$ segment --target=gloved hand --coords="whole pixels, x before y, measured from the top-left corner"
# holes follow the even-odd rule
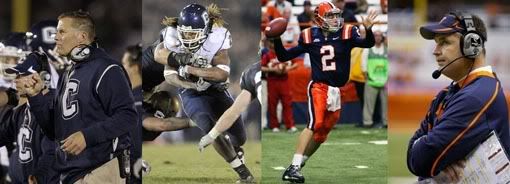
[[[208,89],[212,84],[206,81],[202,78],[201,78],[196,82],[197,88],[196,87],[197,91],[204,91]]]
[[[148,162],[140,158],[134,163],[133,168],[133,173],[136,178],[142,178],[140,177],[145,176],[150,173],[151,169],[151,167],[148,163]]]
[[[180,66],[178,70],[178,75],[183,78],[186,79],[188,78],[188,68],[189,66],[187,65],[183,65],[185,66]]]
[[[209,133],[202,137],[199,143],[199,151],[202,152],[205,148],[206,147],[214,142],[216,138],[220,135],[222,134],[214,128],[212,129],[211,129]]]
[[[207,134],[205,135],[201,138],[201,139],[199,143],[199,151],[201,152],[208,146],[213,143],[215,139],[213,138],[208,134]]]
[[[169,57],[173,57],[179,64],[180,65],[186,65],[190,64],[194,62],[194,59],[193,54],[189,53],[181,53],[171,52]]]

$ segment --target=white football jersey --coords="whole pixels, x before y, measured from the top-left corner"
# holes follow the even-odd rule
[[[193,54],[196,59],[204,59],[208,65],[212,65],[212,60],[218,51],[225,49],[229,49],[232,43],[231,38],[230,32],[224,27],[213,27],[206,40],[200,48]],[[172,27],[166,27],[163,33],[164,42],[164,46],[171,51],[179,53],[185,52],[186,50],[180,43],[178,36],[178,32],[176,28]]]

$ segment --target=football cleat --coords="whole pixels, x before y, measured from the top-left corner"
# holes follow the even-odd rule
[[[250,171],[249,170],[246,166],[247,165],[242,164],[242,165],[234,169],[239,176],[239,182],[246,182],[250,181],[254,182],[254,178]]]
[[[290,165],[285,171],[283,174],[282,179],[284,181],[288,181],[292,183],[303,183],[305,182],[305,178],[304,177],[300,172],[300,167],[295,165]]]
[[[236,182],[236,184],[244,184],[251,183],[249,184],[253,183],[257,183],[255,181],[255,178],[252,176],[248,176],[248,177],[243,179],[243,178],[238,179]]]

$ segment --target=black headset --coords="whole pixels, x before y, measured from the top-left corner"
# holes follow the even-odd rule
[[[484,42],[485,38],[483,36],[480,32],[476,30],[473,19],[472,15],[460,13],[461,12],[451,12],[450,14],[456,17],[460,22],[465,29],[466,30],[462,32],[461,31],[462,35],[460,39],[460,46],[462,54],[464,57],[472,59],[476,58],[482,52],[484,48]]]
[[[70,53],[70,59],[76,62],[80,62],[86,60],[91,54],[92,49],[90,45],[82,44],[80,44],[72,49]]]
[[[91,54],[93,47],[98,48],[99,48],[99,45],[97,41],[97,38],[94,38],[94,41],[89,45],[85,44],[81,44],[74,47],[71,51],[69,55],[71,60],[75,61],[76,62],[80,62],[86,60]]]

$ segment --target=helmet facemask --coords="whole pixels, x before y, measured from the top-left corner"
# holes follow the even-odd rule
[[[205,41],[207,38],[207,30],[206,28],[202,28],[194,29],[190,26],[179,25],[177,28],[178,32],[178,38],[184,48],[185,48],[191,52],[195,52]]]
[[[5,72],[5,69],[14,67],[18,64],[22,62],[22,58],[23,59],[25,54],[22,50],[12,46],[7,46],[3,48],[0,48],[0,77],[2,77],[6,82],[10,82],[14,80],[16,78],[16,74],[9,74]]]
[[[321,26],[321,28],[330,32],[335,32],[339,30],[339,29],[343,27],[343,19],[341,16],[342,11],[336,8],[334,9],[332,9],[324,14],[324,16],[320,16],[320,14],[318,17],[322,23]]]

